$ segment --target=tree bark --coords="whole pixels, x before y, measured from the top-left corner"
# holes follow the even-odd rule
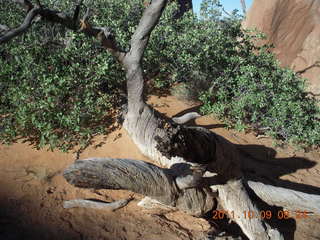
[[[207,189],[203,188],[196,188],[181,190],[175,185],[176,171],[172,169],[163,169],[152,164],[141,161],[127,159],[95,158],[90,159],[79,160],[65,170],[64,175],[65,179],[71,184],[78,187],[85,188],[125,190],[129,190],[155,199],[163,204],[174,207],[187,213],[196,216],[202,216],[214,207],[214,200]]]

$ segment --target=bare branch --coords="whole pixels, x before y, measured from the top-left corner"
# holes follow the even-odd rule
[[[80,207],[85,208],[89,208],[102,209],[114,211],[123,207],[127,205],[133,198],[129,198],[127,199],[123,199],[109,203],[95,200],[77,199],[66,201],[64,201],[63,206],[65,208],[78,208]]]
[[[7,42],[16,36],[23,34],[32,24],[32,20],[38,15],[40,10],[38,7],[34,7],[33,9],[29,11],[24,21],[19,27],[6,32],[4,35],[0,36],[0,44],[6,43]]]
[[[8,26],[0,24],[0,34],[2,32],[6,32],[10,30],[10,28]]]
[[[233,16],[222,7],[222,11],[227,15],[230,17],[231,17]]]
[[[0,38],[0,44],[8,41],[14,37],[21,34],[27,30],[31,25],[32,19],[38,14],[45,20],[51,22],[60,24],[71,30],[75,31],[79,31],[84,33],[89,36],[97,38],[101,42],[102,46],[109,50],[121,63],[126,53],[122,51],[117,47],[116,41],[114,36],[109,29],[105,27],[101,28],[91,26],[88,22],[89,15],[90,11],[88,9],[82,20],[79,20],[80,8],[82,4],[82,0],[78,3],[75,9],[74,13],[72,17],[62,12],[54,10],[44,8],[43,6],[34,6],[27,0],[12,0],[28,8],[32,7],[32,9],[28,14],[23,24],[18,28],[6,33],[5,35]]]
[[[176,123],[180,124],[184,124],[190,121],[199,117],[201,117],[201,115],[199,113],[195,112],[189,112],[191,113],[187,113],[179,117],[173,117],[172,120]]]
[[[247,183],[250,188],[254,191],[257,196],[270,205],[277,206],[281,206],[288,210],[293,211],[308,211],[313,212],[320,215],[320,195],[309,194],[280,187],[273,186],[264,184],[259,182],[248,181]]]
[[[154,28],[158,22],[166,5],[167,1],[168,0],[153,0],[151,3],[144,12],[142,18],[141,18],[138,26],[131,40],[131,47],[129,55],[132,61],[133,60],[138,63],[141,59],[148,42],[151,33]]]

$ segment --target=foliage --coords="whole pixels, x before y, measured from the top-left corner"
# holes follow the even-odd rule
[[[202,45],[204,53],[207,48],[206,57],[200,57],[205,66],[201,68],[201,76],[206,79],[207,86],[206,90],[198,89],[201,94],[200,99],[203,103],[202,111],[206,114],[213,113],[221,118],[227,119],[229,123],[239,129],[252,128],[260,132],[265,132],[276,138],[298,144],[313,145],[320,145],[320,138],[319,103],[305,92],[305,81],[292,71],[281,67],[269,51],[270,47],[266,46],[257,47],[253,44],[254,40],[261,38],[261,34],[255,34],[248,32],[244,34],[240,24],[239,18],[233,16],[223,20],[212,17],[210,23],[206,20],[211,13],[206,13],[207,18],[203,18],[200,24],[205,28],[210,38],[204,43],[199,39],[198,43]],[[190,81],[190,87],[195,87],[194,82]],[[219,6],[215,3],[210,7]],[[217,25],[213,26],[215,21]]]
[[[227,120],[229,124],[240,130],[249,128],[266,133],[276,138],[298,144],[313,145],[320,145],[320,124],[319,120],[320,110],[315,99],[305,93],[305,81],[289,69],[281,68],[269,50],[271,46],[264,46],[258,47],[253,44],[255,40],[263,38],[262,33],[250,32],[245,32],[241,28],[241,17],[235,11],[227,16],[223,15],[219,1],[215,0],[203,1],[201,17],[197,18],[190,13],[170,24],[170,10],[165,11],[163,19],[168,19],[160,23],[154,32],[152,42],[146,55],[146,62],[151,63],[153,69],[159,68],[159,73],[155,79],[160,87],[167,87],[172,83],[181,83],[171,91],[182,97],[193,100],[199,99],[203,102],[202,113],[207,114],[213,113],[219,117]],[[151,48],[157,45],[157,49]]]
[[[58,148],[64,151],[69,150],[79,143],[83,148],[93,136],[100,133],[105,133],[113,121],[114,116],[114,108],[120,104],[119,94],[124,91],[123,83],[124,73],[119,65],[111,55],[97,44],[93,44],[84,36],[67,31],[60,26],[41,22],[34,24],[32,31],[12,41],[1,49],[0,89],[1,93],[0,102],[0,139],[6,143],[11,143],[18,138],[23,138],[35,143],[39,149],[47,144],[51,149]],[[7,9],[9,4],[0,7],[11,13],[4,15],[10,26],[18,25],[22,19],[17,15],[24,15],[21,10]]]
[[[241,129],[250,126],[257,129],[266,129],[275,137],[299,143],[320,144],[319,110],[314,99],[305,95],[303,81],[290,70],[281,68],[265,47],[255,47],[251,42],[258,36],[242,33],[237,12],[233,12],[230,17],[224,17],[217,0],[205,0],[202,9],[202,14],[200,18],[189,12],[179,19],[176,18],[177,5],[173,2],[166,8],[160,21],[153,32],[143,60],[143,67],[148,86],[166,89],[173,85],[183,85],[183,94],[190,99],[199,99],[203,102],[202,113],[214,113],[220,117],[229,119],[230,123]],[[108,52],[101,48],[99,44],[78,33],[73,33],[60,26],[38,21],[33,24],[31,31],[17,38],[0,48],[0,92],[0,140],[10,143],[21,137],[35,142],[39,148],[48,145],[52,149],[57,147],[63,150],[69,150],[77,144],[86,145],[93,135],[106,132],[111,126],[118,108],[125,100],[125,76],[121,67]],[[141,16],[144,6],[141,0],[94,1],[90,0],[84,2],[94,10],[90,22],[98,26],[107,26],[112,29],[121,48],[125,50],[130,49],[129,41]],[[1,23],[12,27],[21,23],[25,14],[17,5],[1,4],[0,9]],[[69,0],[61,1],[43,0],[42,3],[52,8],[63,10],[70,13],[73,1]]]

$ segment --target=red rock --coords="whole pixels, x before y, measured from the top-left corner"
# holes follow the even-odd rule
[[[280,62],[282,66],[287,66],[296,71],[300,71],[320,61],[320,0],[254,0],[253,4],[248,13],[243,25],[246,28],[256,28],[267,35],[266,43],[271,43],[276,47],[273,51]],[[308,85],[307,90],[320,95],[320,67],[312,67],[304,72],[302,76],[308,79]]]

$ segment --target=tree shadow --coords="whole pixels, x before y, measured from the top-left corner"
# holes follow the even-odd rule
[[[276,150],[272,148],[261,145],[250,144],[246,145],[239,145],[235,144],[239,152],[243,171],[247,180],[263,182],[262,183],[285,188],[310,194],[320,195],[320,188],[318,187],[306,184],[293,182],[288,180],[280,179],[280,177],[294,173],[301,169],[309,169],[315,166],[317,162],[301,157],[276,158]],[[297,219],[290,217],[287,219],[277,217],[278,214],[284,211],[281,207],[273,207],[264,202],[247,186],[250,195],[261,211],[262,212],[271,211],[273,218],[264,220],[274,228],[277,228],[284,235],[284,239],[289,240],[293,240],[297,227]],[[218,225],[219,229],[225,229],[226,232],[229,232],[236,236],[241,236],[244,240],[246,237],[241,234],[241,229],[236,225],[222,219],[223,220],[214,221],[214,225]],[[187,125],[203,127],[209,129],[221,127],[226,127],[222,124],[202,126],[197,124],[193,121]],[[200,106],[196,106],[182,111],[175,115],[178,117],[189,112],[199,111]],[[311,222],[314,220],[306,220]],[[230,227],[233,231],[229,231]]]
[[[286,188],[311,194],[320,194],[320,188],[313,186],[301,183],[297,183],[286,180],[280,179],[281,176],[292,174],[298,170],[303,169],[308,169],[314,167],[317,163],[308,159],[300,157],[275,158],[277,152],[273,149],[262,145],[236,145],[240,153],[240,159],[242,162],[242,168],[248,180],[259,181],[264,183]]]
[[[67,227],[63,226],[54,226],[49,222],[33,221],[23,208],[23,203],[16,204],[13,200],[8,200],[0,199],[0,239],[7,240],[19,240],[23,239],[28,240],[33,240],[37,239],[50,240],[56,239],[71,240],[82,239],[82,236],[78,233],[71,230],[67,230]]]

